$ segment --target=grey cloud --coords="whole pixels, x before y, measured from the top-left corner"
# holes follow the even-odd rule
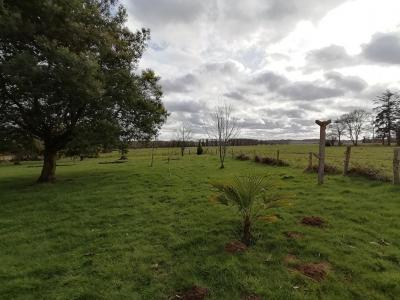
[[[269,118],[285,118],[283,117],[292,118],[301,118],[305,116],[305,111],[301,109],[296,108],[292,109],[276,108],[272,109],[263,109],[262,112],[263,115],[268,117]]]
[[[344,94],[344,90],[315,85],[314,83],[304,82],[296,82],[279,90],[280,94],[288,97],[293,100],[313,100],[329,98],[340,96]]]
[[[235,100],[245,100],[245,98],[240,92],[236,91],[232,91],[232,92],[225,93],[224,96]]]
[[[238,123],[240,127],[240,128],[245,129],[257,130],[258,129],[279,129],[284,127],[284,123],[280,121],[276,120],[270,120],[266,119],[262,120],[256,119],[251,119],[247,118],[247,119],[242,120]]]
[[[169,101],[165,102],[165,103],[167,110],[173,113],[179,112],[183,112],[196,113],[202,110],[203,106],[196,102],[192,100],[175,100],[173,101]]]
[[[188,25],[194,25],[198,28],[205,23],[208,27],[214,27],[218,29],[217,31],[218,36],[228,41],[239,36],[246,35],[260,29],[268,31],[267,39],[276,40],[284,37],[284,35],[292,30],[299,20],[304,19],[317,20],[324,16],[329,10],[345,2],[347,0],[304,0],[300,3],[296,0],[247,0],[233,3],[229,0],[123,0],[124,4],[128,7],[129,14],[141,22],[144,26],[168,32],[169,25],[181,24]]]
[[[355,76],[345,76],[337,72],[327,72],[329,73],[325,73],[325,78],[330,82],[332,82],[335,87],[341,89],[350,90],[355,92],[359,92],[365,89],[368,85],[366,81],[359,77]]]
[[[197,0],[185,1],[187,0],[134,0],[132,1],[125,1],[129,11],[132,14],[146,26],[146,27],[163,26],[169,23],[193,23],[203,14],[206,8],[205,1]]]
[[[253,83],[257,84],[261,84],[265,86],[271,91],[275,91],[281,88],[281,86],[285,85],[289,83],[289,80],[283,76],[277,74],[272,72],[265,72],[255,77],[257,78],[253,79]]]
[[[230,75],[235,73],[239,71],[237,66],[236,64],[230,61],[225,62],[207,63],[201,67],[201,71],[207,73],[217,72],[220,73]]]
[[[336,68],[350,65],[355,63],[355,59],[347,53],[344,47],[336,45],[331,45],[323,48],[310,51],[306,56],[306,60],[308,64],[306,67],[307,70],[312,71],[319,68],[328,69]]]
[[[183,76],[174,79],[170,79],[162,80],[161,82],[164,92],[169,93],[187,93],[191,91],[191,87],[199,83],[199,82],[198,78],[194,75],[190,73]]]
[[[391,33],[378,33],[374,35],[369,43],[363,46],[362,55],[368,60],[374,62],[390,64],[400,64],[400,34],[395,32]]]
[[[315,82],[290,82],[287,78],[272,72],[266,72],[259,75],[254,79],[253,78],[253,83],[262,84],[267,87],[270,91],[275,92],[281,95],[289,98],[293,100],[313,100],[329,98],[339,96],[344,94],[344,91],[340,89],[322,86]]]
[[[326,14],[326,12],[346,1],[344,0],[327,0],[323,1],[317,0],[305,0],[300,2],[296,0],[252,0],[242,1],[234,5],[228,0],[223,1],[218,1],[217,13],[217,19],[219,27],[223,34],[230,36],[235,36],[249,33],[261,28],[268,32],[267,38],[271,41],[279,40],[295,26],[299,20],[306,19],[317,20]]]

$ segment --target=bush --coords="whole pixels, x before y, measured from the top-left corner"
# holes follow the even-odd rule
[[[272,197],[267,197],[266,189],[264,186],[264,182],[262,177],[254,176],[249,176],[235,177],[233,183],[213,183],[212,185],[218,193],[216,194],[214,199],[218,202],[225,205],[233,205],[237,207],[238,211],[242,218],[242,242],[249,247],[253,240],[252,229],[254,220],[259,216],[260,210],[276,207],[279,205],[279,200]]]
[[[237,161],[238,160],[245,161],[250,160],[250,157],[248,155],[242,154],[240,154],[236,156]]]
[[[332,165],[326,164],[325,165],[325,169],[324,167],[325,173],[326,174],[340,174],[343,172],[340,170],[336,167]],[[318,173],[319,166],[317,165],[313,165],[312,169],[308,168],[304,171],[308,172],[313,173]]]
[[[375,169],[371,167],[366,167],[357,166],[350,168],[347,175],[352,176],[360,176],[368,179],[382,181],[386,182],[390,182],[391,178],[381,173],[381,171],[377,169]]]
[[[254,158],[254,160],[255,162],[269,165],[274,166],[288,166],[290,165],[286,162],[282,160],[280,160],[273,158],[265,157],[261,157],[256,155]]]
[[[202,155],[203,153],[203,149],[201,143],[202,142],[199,142],[197,148],[197,155]]]

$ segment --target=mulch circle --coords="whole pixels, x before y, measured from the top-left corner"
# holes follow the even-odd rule
[[[248,247],[243,243],[240,241],[235,240],[230,242],[225,245],[225,251],[229,253],[238,253],[246,251]]]
[[[318,227],[322,227],[324,226],[326,222],[320,217],[316,216],[307,216],[302,218],[301,223],[308,226]]]
[[[322,262],[318,263],[311,263],[301,264],[295,267],[296,270],[300,272],[304,275],[318,282],[321,282],[327,275],[330,269],[330,267],[329,263],[325,262]]]
[[[206,288],[196,286],[192,286],[192,287],[179,294],[178,294],[172,299],[189,300],[202,300],[206,298],[209,293],[209,290]]]
[[[300,239],[304,238],[304,234],[300,232],[292,231],[287,231],[289,232],[285,232],[284,235],[288,238],[297,240]]]

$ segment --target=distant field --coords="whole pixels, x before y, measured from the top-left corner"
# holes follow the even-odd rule
[[[251,158],[255,155],[267,156],[271,157],[275,157],[278,149],[280,153],[280,159],[288,162],[291,166],[304,169],[307,167],[309,154],[311,152],[318,154],[318,145],[311,144],[303,145],[289,144],[291,145],[270,145],[244,146],[232,147],[228,152],[228,157],[232,157],[232,149],[234,156],[241,153],[248,154]],[[351,161],[350,165],[368,167],[376,169],[387,176],[392,176],[393,149],[396,147],[390,147],[378,145],[372,145],[352,147]],[[343,146],[339,147],[326,147],[326,163],[335,166],[341,170],[343,169],[344,154],[346,147]],[[172,155],[179,156],[179,148],[173,149],[160,148],[155,150],[156,155],[163,156]],[[149,156],[149,149],[138,149],[133,151],[136,155],[145,156]],[[208,154],[216,155],[216,147],[203,147]],[[187,148],[185,152],[193,154],[192,155],[196,153],[196,148]],[[313,158],[313,163],[317,164],[316,158]]]
[[[68,159],[59,161],[57,184],[38,185],[34,183],[40,171],[40,162],[25,162],[19,166],[0,164],[0,299],[173,299],[177,292],[194,285],[206,287],[211,291],[208,299],[244,299],[245,295],[256,294],[263,299],[396,299],[400,293],[400,233],[398,226],[400,215],[400,188],[390,184],[339,175],[328,176],[324,186],[316,186],[316,175],[304,173],[302,169],[307,163],[306,152],[316,150],[315,146],[262,146],[254,148],[257,153],[272,154],[279,147],[282,158],[299,167],[273,167],[228,159],[224,170],[218,169],[217,157],[213,155],[190,155],[180,158],[177,150],[157,149],[153,168],[149,167],[150,149],[130,150],[128,163],[111,164],[118,157],[116,153],[81,162]],[[224,244],[240,237],[238,232],[240,219],[235,209],[210,202],[212,181],[224,181],[243,174],[257,174],[264,177],[269,194],[287,199],[291,206],[261,212],[267,218],[256,223],[257,242],[244,254],[226,254]],[[297,272],[288,257],[302,263],[327,263],[330,267],[327,277],[319,283]],[[380,159],[390,161],[390,148],[360,147],[354,153],[364,153],[364,160],[377,165],[374,153]],[[323,228],[309,227],[299,224],[303,216],[319,216],[329,224]],[[344,148],[329,148],[328,153],[340,163]],[[283,234],[289,231],[297,231],[305,236],[301,239],[290,239]],[[234,151],[254,151],[252,147]],[[167,159],[168,151],[171,155],[169,165]]]

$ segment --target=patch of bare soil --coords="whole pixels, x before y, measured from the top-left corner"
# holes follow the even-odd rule
[[[318,263],[313,263],[301,264],[295,267],[296,270],[300,272],[304,275],[318,282],[321,282],[327,275],[330,269],[330,267],[329,263],[325,262],[322,262]]]
[[[247,250],[247,246],[243,243],[240,241],[235,240],[230,242],[225,245],[225,251],[229,253],[238,253],[243,252]]]
[[[175,295],[175,297],[171,299],[190,300],[202,300],[206,298],[209,293],[209,290],[206,288],[195,286],[194,286],[179,294]]]
[[[322,227],[324,226],[326,222],[320,217],[316,216],[307,216],[302,218],[301,223],[308,226],[318,227]]]
[[[288,265],[297,263],[298,262],[298,258],[295,255],[289,254],[287,255],[283,258],[283,262]]]
[[[287,231],[289,232],[285,232],[284,234],[287,238],[291,239],[295,239],[296,240],[304,238],[304,234],[300,232],[292,231]]]

